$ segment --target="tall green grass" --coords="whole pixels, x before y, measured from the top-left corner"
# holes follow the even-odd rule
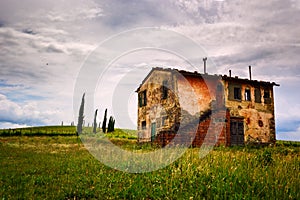
[[[300,173],[300,167],[299,146],[278,145],[273,147],[256,148],[250,147],[237,147],[231,148],[217,147],[201,160],[199,157],[199,148],[190,149],[179,159],[165,168],[150,173],[138,174],[130,174],[112,169],[104,165],[90,155],[76,136],[64,137],[60,136],[48,137],[25,137],[0,137],[0,198],[5,199],[300,199],[299,187]],[[115,138],[119,141],[119,145],[133,150],[138,147],[132,140]],[[139,147],[152,150],[147,146],[139,145]]]

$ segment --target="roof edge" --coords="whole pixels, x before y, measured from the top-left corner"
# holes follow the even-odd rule
[[[275,86],[279,86],[281,85],[274,82],[261,81],[256,80],[252,80],[245,78],[239,78],[238,76],[232,77],[226,75],[222,75],[214,74],[214,75],[206,73],[200,73],[196,71],[193,72],[171,68],[152,67],[151,71],[148,74],[143,80],[142,82],[136,90],[135,92],[139,92],[139,91],[141,87],[146,81],[153,72],[153,71],[157,70],[162,71],[170,71],[168,72],[176,71],[181,74],[185,75],[194,76],[203,76],[215,78],[216,77],[220,77],[224,80],[241,81],[243,81],[251,83],[262,84]]]

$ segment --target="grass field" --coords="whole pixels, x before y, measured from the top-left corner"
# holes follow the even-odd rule
[[[91,156],[79,139],[75,136],[59,136],[10,136],[0,137],[0,198],[5,199],[204,199],[300,199],[299,187],[300,183],[300,159],[299,155],[300,145],[296,142],[278,142],[277,146],[260,148],[254,147],[217,147],[202,159],[199,159],[199,148],[191,148],[177,161],[165,168],[150,173],[132,174],[119,171],[107,167]],[[110,135],[111,140],[122,147],[127,149],[144,148],[148,151],[157,148],[150,145],[140,146],[136,144],[133,136],[134,132],[128,131],[124,133],[119,130]]]
[[[31,127],[25,128],[5,129],[0,129],[0,136],[44,136],[55,136],[62,135],[60,136],[76,135],[76,127],[74,126],[42,126],[40,127]]]

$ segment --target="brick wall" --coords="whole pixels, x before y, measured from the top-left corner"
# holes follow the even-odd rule
[[[196,147],[200,147],[204,142],[204,140],[206,144],[215,145],[219,146],[220,145],[230,146],[230,115],[228,110],[219,110],[221,111],[216,111],[204,119],[200,120],[198,127],[190,127],[189,129],[184,127],[181,129],[180,133],[177,134],[171,131],[162,131],[156,136],[155,143],[160,144],[158,145],[164,146],[168,144],[173,145],[187,145],[191,144],[191,146]],[[188,131],[190,129],[194,129],[192,128],[196,128],[196,133]]]

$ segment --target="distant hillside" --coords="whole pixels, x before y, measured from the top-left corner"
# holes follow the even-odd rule
[[[11,129],[0,129],[0,136],[75,136],[76,134],[76,127],[74,126],[41,126],[39,127],[15,128]],[[106,133],[106,136],[110,138],[136,139],[137,138],[136,131],[137,130],[122,129],[116,128],[114,132],[110,133]],[[92,127],[84,127],[84,134],[85,132],[92,133]],[[97,129],[97,133],[99,133],[104,134],[99,130],[101,129]]]
[[[5,129],[1,129],[0,131],[0,135],[3,136],[42,136],[44,135],[48,136],[61,135],[65,136],[72,135],[76,135],[76,127],[74,126],[42,126],[40,127],[29,127],[23,128]]]

